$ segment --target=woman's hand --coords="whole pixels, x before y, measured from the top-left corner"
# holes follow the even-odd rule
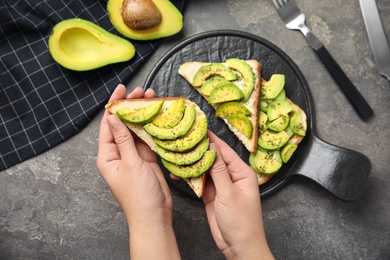
[[[99,136],[99,146],[97,160],[97,168],[120,205],[128,221],[131,239],[130,246],[130,255],[136,259],[137,256],[162,257],[165,251],[170,259],[178,258],[179,254],[172,226],[172,212],[173,204],[169,188],[161,170],[157,163],[156,155],[147,145],[132,134],[116,115],[111,115],[106,111],[101,122]],[[153,90],[144,91],[140,88],[136,88],[127,98],[152,98],[155,94]],[[126,98],[126,88],[122,85],[118,85],[110,99],[112,101]],[[149,247],[155,249],[150,251]]]
[[[262,218],[259,190],[255,172],[244,162],[240,158],[233,149],[215,135],[209,131],[208,135],[211,142],[211,147],[217,151],[217,157],[210,171],[211,179],[207,182],[203,198],[206,208],[207,215],[212,234],[217,245],[228,259],[273,259],[266,240]]]

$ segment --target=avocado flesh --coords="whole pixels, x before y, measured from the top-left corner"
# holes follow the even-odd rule
[[[135,47],[129,42],[107,31],[101,27],[89,21],[78,18],[71,18],[60,22],[54,26],[48,41],[49,52],[55,61],[66,68],[77,71],[85,71],[95,69],[106,65],[130,60],[135,54]]]
[[[235,80],[237,78],[233,71],[231,69],[224,65],[219,63],[213,63],[202,66],[199,69],[195,74],[193,78],[192,86],[195,87],[200,87],[203,83],[207,79],[212,76],[217,76],[222,77],[229,81]]]
[[[107,4],[107,8],[108,14],[112,24],[116,29],[119,32],[124,36],[131,39],[140,40],[149,40],[161,38],[169,36],[176,34],[182,30],[183,24],[183,17],[179,10],[168,0],[153,0],[157,7],[161,13],[162,17],[161,23],[155,27],[149,29],[143,30],[135,30],[128,27],[123,20],[121,13],[122,6],[123,0],[109,0]]]
[[[289,115],[287,114],[283,114],[283,115],[273,121],[267,123],[267,129],[269,129],[276,132],[280,132],[284,130],[289,124]]]
[[[241,100],[244,96],[243,93],[239,87],[233,83],[229,82],[229,83],[221,85],[219,85],[212,90],[209,97],[208,102],[211,104],[221,103],[231,101],[237,101]]]
[[[289,126],[295,134],[297,134],[301,136],[305,136],[306,134],[306,125],[302,118],[301,114],[299,111],[295,111],[293,115],[291,117]]]
[[[190,130],[188,134],[184,137],[173,140],[162,140],[153,137],[154,142],[160,147],[170,151],[179,152],[184,152],[189,150],[196,146],[204,137],[206,135],[208,128],[207,118],[204,116],[196,119],[195,126],[195,127],[192,131]]]
[[[249,161],[251,166],[256,172],[264,174],[273,174],[280,170],[281,167],[283,163],[282,162],[281,156],[279,150],[269,151],[264,150],[260,148],[255,154],[250,154],[250,158]]]
[[[287,163],[297,148],[298,146],[295,144],[288,144],[282,149],[281,154],[281,158],[284,163]]]
[[[184,135],[188,132],[196,118],[196,111],[194,106],[190,104],[185,110],[184,115],[181,121],[175,126],[171,128],[161,128],[157,126],[152,123],[150,123],[144,126],[144,130],[149,134],[159,139],[166,140],[172,140],[180,137]]]
[[[242,104],[240,102],[236,102],[232,101],[233,102],[227,102],[220,105],[216,110],[215,115],[219,117],[226,117],[233,114],[243,114],[247,116],[251,116],[252,114],[250,110]]]
[[[167,161],[163,159],[161,160],[164,166],[173,174],[179,177],[184,178],[194,178],[198,177],[208,170],[213,164],[215,160],[216,156],[216,151],[212,150],[207,150],[209,151],[206,151],[201,159],[195,163],[190,165],[185,165],[181,166]]]
[[[225,83],[225,84],[229,82],[229,81],[224,78],[216,76],[209,78],[203,82],[199,90],[201,94],[205,95],[206,96],[210,96],[212,89],[218,85]]]
[[[141,124],[146,124],[151,122],[160,112],[164,102],[165,101],[161,100],[150,105],[136,109],[131,109],[126,107],[124,108],[119,109],[115,112],[120,119],[130,123]]]
[[[290,137],[286,132],[282,131],[278,133],[273,132],[266,130],[265,129],[260,135],[258,139],[258,145],[262,148],[266,149],[267,150],[274,150],[282,147],[286,144]]]
[[[268,119],[268,120],[272,121],[276,119],[293,111],[293,108],[290,103],[286,100],[277,100],[269,104],[267,111]]]
[[[198,144],[197,145],[194,149],[184,153],[180,152],[174,152],[166,150],[158,146],[157,145],[156,150],[160,157],[169,162],[173,163],[177,165],[188,165],[192,164],[201,159],[204,154],[208,149],[209,145],[209,139],[205,138]]]
[[[254,88],[256,79],[255,80],[255,75],[250,65],[247,63],[241,60],[236,58],[231,58],[233,59],[227,59],[226,62],[229,68],[230,68],[235,70],[241,74],[244,81],[244,84],[242,88],[242,93],[243,91],[244,97],[243,102],[247,101],[251,95]]]
[[[227,118],[228,122],[232,124],[235,127],[248,138],[251,138],[253,132],[253,128],[252,124],[248,118],[248,117],[242,114],[232,114],[234,115],[229,115]]]
[[[177,125],[182,119],[185,111],[185,106],[184,101],[185,100],[182,99],[175,101],[169,105],[167,109],[160,114],[154,119],[152,123],[158,127],[163,128],[171,128]]]
[[[266,82],[262,81],[261,84],[261,99],[273,99],[277,97],[279,93],[283,90],[285,83],[285,76],[282,74],[273,74],[270,79],[270,80]]]

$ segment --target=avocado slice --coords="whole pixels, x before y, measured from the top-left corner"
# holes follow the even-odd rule
[[[244,97],[243,102],[247,101],[252,93],[252,92],[254,88],[256,79],[255,80],[255,75],[250,65],[244,61],[237,58],[230,58],[232,59],[227,59],[226,62],[229,68],[233,69],[242,75],[243,81],[244,79],[244,84],[242,88],[242,93],[243,91]]]
[[[270,79],[270,80],[266,82],[264,81],[261,82],[261,99],[273,99],[277,97],[284,87],[285,83],[285,76],[282,74],[273,74]]]
[[[281,158],[284,163],[287,163],[293,154],[296,150],[298,146],[299,145],[293,144],[286,144],[288,145],[284,146],[281,152]]]
[[[276,119],[293,111],[293,108],[290,103],[286,100],[277,100],[270,103],[267,110],[268,120],[271,121],[272,121]]]
[[[239,102],[230,101],[232,102],[227,102],[220,105],[216,110],[215,115],[219,117],[226,117],[230,115],[237,114],[242,114],[247,116],[251,116],[252,114],[250,110],[241,103]]]
[[[234,126],[242,133],[248,138],[251,138],[253,131],[253,127],[251,122],[248,118],[248,117],[242,114],[234,114],[227,116],[227,118],[228,122],[232,124]]]
[[[266,131],[267,127],[268,118],[267,114],[262,111],[259,111],[259,132],[260,134],[265,131]]]
[[[136,109],[131,109],[127,107],[119,109],[115,112],[120,119],[130,123],[143,124],[147,124],[153,121],[153,120],[160,112],[164,102],[165,101],[161,100],[149,105]]]
[[[158,127],[163,128],[171,128],[175,126],[182,120],[185,110],[185,106],[183,98],[173,102],[168,106],[166,110],[161,112],[152,122],[152,123]]]
[[[229,81],[233,81],[237,78],[233,71],[231,69],[224,65],[220,63],[212,63],[200,67],[198,71],[195,74],[193,78],[192,86],[195,87],[200,87],[206,79],[207,79],[212,76],[219,76],[224,78]]]
[[[135,53],[135,47],[130,42],[119,37],[107,31],[101,27],[89,21],[78,18],[72,18],[61,21],[54,26],[48,40],[49,51],[54,60],[61,65],[66,68],[77,71],[85,71],[95,69],[110,64],[127,61],[134,57]]]
[[[229,83],[221,85],[214,87],[210,94],[208,101],[210,104],[214,104],[219,103],[230,101],[236,101],[241,100],[244,96],[243,92],[241,90],[238,86],[233,83],[229,82]]]
[[[260,135],[258,139],[258,145],[263,148],[267,150],[274,150],[284,146],[286,144],[290,137],[285,131],[282,131],[277,133],[266,130],[265,129]]]
[[[127,26],[123,19],[121,14],[122,6],[124,0],[108,0],[107,5],[107,11],[112,24],[116,29],[119,32],[124,36],[131,39],[138,40],[149,40],[161,38],[169,36],[176,34],[182,30],[183,24],[183,17],[179,10],[168,0],[153,0],[153,1],[159,10],[162,16],[161,22],[156,26],[152,28],[143,30],[134,30]]]
[[[171,140],[175,139],[184,135],[188,132],[196,118],[196,113],[195,106],[193,105],[189,105],[185,110],[184,115],[181,121],[175,126],[171,128],[161,128],[152,123],[150,123],[144,126],[144,130],[149,134],[159,139],[167,140]]]
[[[209,140],[208,138],[204,138],[196,147],[188,152],[182,153],[184,152],[174,152],[166,150],[158,146],[156,146],[156,150],[159,156],[165,160],[174,164],[179,165],[188,165],[192,164],[201,159],[204,154],[208,149],[209,145]]]
[[[270,100],[262,99],[260,101],[260,107],[261,111],[266,112],[267,112],[268,106],[268,105],[274,101],[279,100],[285,100],[286,98],[286,93],[284,89],[278,94],[279,95],[275,98]]]
[[[288,114],[283,114],[278,118],[272,121],[268,122],[267,128],[271,130],[276,132],[280,132],[284,130],[289,124],[289,120],[290,118]]]
[[[259,148],[255,154],[251,153],[249,161],[251,166],[256,172],[266,174],[273,174],[280,170],[283,164],[279,150],[267,151],[263,149]]]
[[[157,138],[152,137],[155,143],[162,148],[170,151],[179,152],[185,152],[192,149],[194,147],[203,139],[207,132],[208,128],[207,118],[204,116],[196,119],[195,125],[194,129],[189,131],[186,136],[173,140],[161,140]]]
[[[182,166],[174,164],[163,159],[161,160],[164,166],[173,174],[182,178],[194,178],[198,177],[209,169],[213,164],[215,160],[216,156],[216,151],[212,150],[207,150],[209,151],[206,151],[201,159],[195,163],[190,165],[182,165]]]
[[[296,110],[291,117],[289,126],[293,132],[301,136],[305,136],[306,134],[306,122],[304,122],[304,121],[301,114],[299,110]]]
[[[209,78],[203,82],[199,90],[202,95],[209,96],[210,94],[212,89],[219,84],[228,83],[229,81],[222,77],[216,76]]]

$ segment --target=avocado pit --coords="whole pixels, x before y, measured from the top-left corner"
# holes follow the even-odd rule
[[[160,24],[162,19],[162,15],[159,9],[155,3],[151,0],[124,0],[122,6],[121,14],[124,22],[129,28],[136,30],[145,30],[153,28]]]

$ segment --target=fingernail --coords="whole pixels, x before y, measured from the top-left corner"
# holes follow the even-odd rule
[[[115,115],[112,114],[107,117],[107,119],[109,126],[113,129],[118,129],[120,126],[120,122],[119,118]]]
[[[211,151],[212,150],[216,150],[215,151],[217,150],[216,147],[215,143],[210,143],[209,147]]]

